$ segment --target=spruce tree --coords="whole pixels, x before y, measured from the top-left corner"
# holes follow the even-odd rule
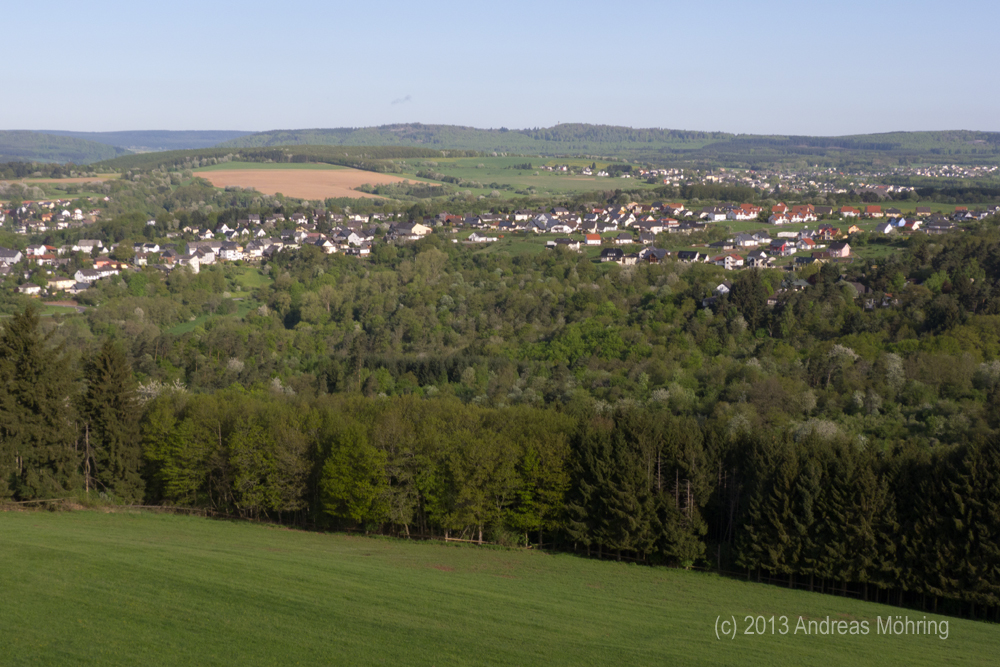
[[[69,412],[73,375],[63,354],[49,345],[48,337],[40,333],[38,315],[33,309],[27,308],[6,322],[0,335],[0,468],[0,496],[13,495],[22,500],[61,497],[79,487],[80,479],[72,416]]]
[[[139,408],[136,400],[135,385],[131,367],[121,345],[108,339],[86,363],[84,371],[87,388],[81,400],[81,414],[84,424],[84,453],[87,458],[84,467],[89,476],[85,483],[90,488],[97,488],[126,503],[133,503],[143,499],[144,483],[140,473],[142,458],[139,429]]]

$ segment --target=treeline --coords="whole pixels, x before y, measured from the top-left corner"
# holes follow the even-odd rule
[[[46,163],[39,163],[19,161],[0,162],[0,180],[6,180],[26,178],[30,177],[61,178],[77,175],[88,168],[70,164]]]
[[[997,607],[1000,596],[1000,444],[994,436],[956,447],[932,451],[916,450],[901,443],[889,453],[874,453],[860,443],[795,442],[764,437],[747,438],[735,455],[745,463],[737,469],[737,492],[742,498],[735,543],[736,564],[760,579],[761,571],[809,585],[809,590],[832,591],[852,585],[864,598],[905,603],[938,612],[938,598],[966,603],[968,614],[1000,620]]]
[[[93,168],[123,170],[188,169],[230,161],[287,163],[296,162],[316,162],[348,166],[371,171],[393,171],[392,160],[401,159],[437,158],[443,157],[442,151],[424,148],[399,146],[329,146],[295,145],[252,148],[219,147],[204,149],[160,152],[126,156],[96,164]]]
[[[858,591],[864,598],[995,618],[1000,595],[1000,440],[986,433],[964,445],[929,450],[898,442],[887,448],[818,432],[763,433],[719,413],[702,417],[678,415],[666,398],[620,400],[616,405],[482,406],[453,397],[363,396],[357,393],[297,395],[280,381],[194,394],[180,385],[136,385],[121,346],[109,340],[76,364],[47,342],[29,310],[12,318],[0,338],[0,496],[21,501],[89,493],[120,502],[203,508],[226,515],[396,535],[441,536],[547,548],[657,564],[738,568],[751,578],[780,577],[824,592]]]
[[[106,160],[129,153],[124,149],[80,138],[20,130],[0,130],[0,162],[26,161],[30,163],[37,162],[57,162],[81,164],[93,163],[99,160]]]
[[[548,128],[540,128],[516,130],[516,132],[540,141],[563,142],[589,142],[615,144],[673,144],[689,142],[703,142],[707,140],[722,140],[732,138],[731,134],[719,132],[688,131],[653,128],[635,128],[620,126],[580,124],[562,124]]]

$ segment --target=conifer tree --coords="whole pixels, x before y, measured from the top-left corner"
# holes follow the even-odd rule
[[[589,555],[591,545],[598,545],[598,555],[607,541],[607,519],[603,492],[611,482],[613,471],[613,455],[610,433],[610,425],[605,422],[599,425],[593,424],[583,429],[576,443],[573,461],[571,491],[567,497],[567,519],[566,530],[571,539],[587,547]]]
[[[39,318],[34,310],[27,308],[5,323],[0,339],[0,496],[14,495],[23,500],[58,497],[79,488],[80,480],[72,420],[69,412],[73,375],[61,350],[51,348],[46,337],[39,332]]]
[[[130,364],[120,344],[107,340],[97,352],[85,363],[84,372],[87,388],[81,399],[81,415],[84,425],[85,472],[91,460],[90,473],[97,488],[126,503],[138,502],[143,498],[144,482],[140,474],[142,456],[139,427],[139,410],[136,398],[136,387]],[[90,478],[84,482],[89,488]]]

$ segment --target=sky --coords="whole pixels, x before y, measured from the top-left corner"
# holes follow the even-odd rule
[[[1000,70],[994,42],[1000,7],[996,0],[841,0],[837,1],[635,0],[617,5],[589,0],[480,2],[368,0],[364,2],[301,0],[228,2],[179,0],[169,3],[34,0],[5,7],[6,100],[0,112],[0,129],[99,131],[138,130],[264,130],[371,126],[413,122],[493,128],[532,128],[571,122],[759,134],[839,135],[896,131],[958,129],[1000,131]]]

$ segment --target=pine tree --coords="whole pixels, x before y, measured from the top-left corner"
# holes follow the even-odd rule
[[[25,309],[7,322],[0,337],[0,475],[0,496],[13,494],[23,500],[59,497],[80,487],[79,460],[75,447],[74,431],[69,409],[73,375],[67,369],[69,365],[60,350],[52,349],[46,337],[39,332],[39,319],[35,310]]]
[[[572,462],[572,480],[566,503],[567,517],[566,532],[573,541],[586,546],[589,554],[591,545],[597,545],[599,555],[608,541],[608,519],[604,491],[611,483],[614,465],[610,431],[611,425],[605,420],[599,418],[582,429],[574,445],[575,450]]]
[[[85,483],[89,490],[92,484],[91,476],[99,489],[126,503],[133,503],[143,499],[144,483],[140,473],[142,456],[139,428],[139,408],[136,400],[134,380],[131,367],[121,345],[109,340],[86,362],[84,371],[87,388],[81,399],[81,414],[84,424],[85,471],[90,471]]]

